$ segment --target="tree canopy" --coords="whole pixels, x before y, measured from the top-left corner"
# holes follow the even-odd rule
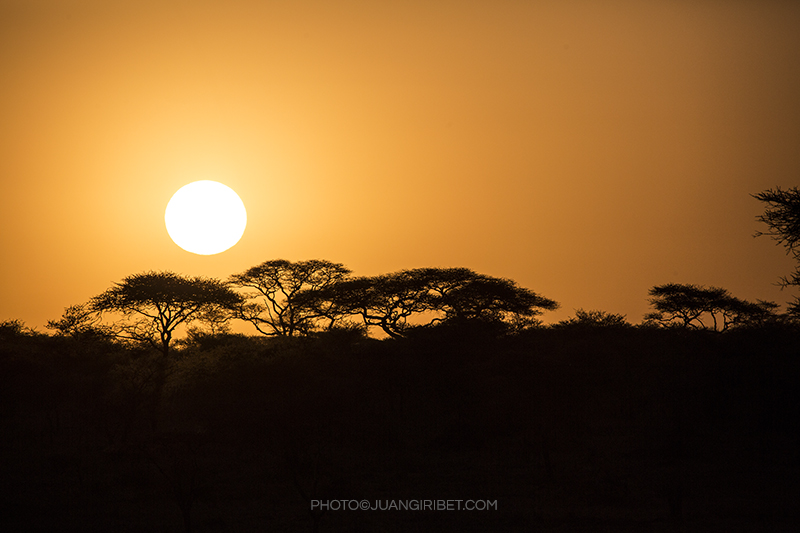
[[[725,289],[717,287],[706,287],[690,284],[669,283],[651,288],[649,301],[655,310],[645,316],[646,322],[667,326],[677,326],[694,329],[704,329],[723,331],[733,327],[761,324],[775,318],[778,305],[773,302],[763,301],[751,302],[734,297]]]
[[[769,236],[787,248],[787,253],[792,253],[796,259],[800,256],[800,189],[794,187],[787,189],[775,187],[752,196],[767,205],[764,213],[756,218],[768,226],[768,230],[756,234]]]
[[[365,325],[378,327],[391,337],[402,337],[413,324],[411,318],[419,319],[424,326],[442,322],[501,322],[507,324],[530,321],[543,311],[558,308],[556,302],[519,286],[511,280],[478,274],[466,268],[419,268],[371,277],[361,277],[345,280],[313,293],[306,291],[297,296],[303,305],[311,308],[322,307],[336,310],[338,314],[361,316]]]
[[[161,272],[149,272],[131,275],[91,300],[89,305],[91,310],[98,313],[113,312],[121,313],[125,320],[115,323],[113,327],[117,337],[150,343],[161,350],[164,355],[168,355],[173,333],[178,326],[196,321],[219,322],[229,320],[232,311],[241,305],[242,297],[223,282],[214,278],[188,277],[167,271]]]
[[[46,328],[54,331],[57,336],[85,337],[107,337],[111,335],[111,331],[109,327],[101,324],[101,318],[98,313],[93,310],[90,305],[83,303],[67,307],[59,320],[51,320],[46,323]]]
[[[756,236],[769,236],[785,247],[787,253],[791,255],[798,263],[793,273],[780,279],[780,283],[783,287],[792,286],[800,286],[800,189],[794,187],[787,189],[778,187],[753,195],[753,197],[765,203],[766,207],[764,213],[756,218],[767,225],[767,231],[757,232]],[[795,297],[795,301],[789,306],[789,314],[800,315],[800,298]]]
[[[238,317],[251,323],[261,334],[273,336],[294,336],[298,334],[305,334],[316,328],[318,321],[325,319],[328,326],[334,325],[339,315],[335,313],[333,304],[309,306],[296,304],[296,296],[301,291],[315,293],[347,278],[351,271],[341,264],[323,260],[311,260],[292,262],[280,259],[263,262],[242,273],[233,275],[229,278],[230,284],[247,289],[255,289],[248,296],[248,301],[239,308]]]

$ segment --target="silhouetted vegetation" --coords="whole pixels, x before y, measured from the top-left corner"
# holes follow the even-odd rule
[[[793,314],[781,314],[776,303],[740,300],[723,288],[671,283],[649,290],[653,311],[637,326],[618,313],[578,309],[574,316],[547,327],[537,317],[559,304],[509,280],[482,275],[465,268],[421,268],[370,277],[355,277],[341,264],[320,260],[293,262],[273,259],[223,281],[152,272],[130,276],[87,303],[71,306],[41,334],[18,320],[0,322],[0,531],[311,531],[794,531],[800,521],[800,358],[800,330]],[[496,500],[496,511],[325,511],[311,502],[342,500]],[[795,189],[757,196],[773,205],[764,217],[775,237],[795,251]],[[232,334],[226,326],[233,317],[249,322],[263,335]],[[368,336],[370,326],[389,336],[381,340]],[[181,325],[188,326],[182,339],[174,337]]]
[[[248,295],[248,301],[239,309],[238,318],[249,322],[262,334],[270,336],[293,336],[299,334],[306,334],[318,328],[318,323],[324,318],[328,328],[333,327],[341,316],[336,310],[334,304],[310,306],[296,304],[296,297],[300,291],[313,294],[323,290],[347,278],[351,271],[340,264],[322,260],[313,260],[294,262],[283,260],[269,260],[242,273],[231,276],[230,281],[234,286],[257,291]]]
[[[751,302],[734,297],[725,289],[717,287],[704,288],[698,285],[669,283],[651,288],[649,292],[651,297],[649,301],[655,310],[645,316],[645,322],[670,327],[709,329],[713,331],[725,331],[730,328],[743,327],[756,327],[781,320],[776,311],[780,307],[776,303],[762,300]]]
[[[102,316],[88,304],[83,303],[70,306],[66,308],[60,319],[48,321],[45,327],[48,329],[53,330],[55,334],[60,336],[81,337],[89,337],[93,336],[106,337],[114,337],[114,332],[113,328],[102,323]]]
[[[574,316],[557,323],[552,327],[559,328],[581,329],[606,328],[617,329],[634,327],[625,319],[627,318],[623,315],[596,310],[587,311],[582,309],[577,309]]]
[[[241,305],[242,297],[220,281],[212,278],[186,277],[170,272],[148,272],[129,276],[91,300],[89,309],[98,315],[107,312],[120,313],[123,318],[114,322],[109,331],[116,337],[140,343],[148,343],[162,351],[164,357],[168,355],[172,338],[177,327],[199,321],[214,326],[232,318],[232,312]],[[94,322],[82,308],[73,306],[67,310],[61,320],[51,325],[56,329],[73,332],[92,326]]]
[[[365,325],[378,327],[387,335],[394,338],[404,337],[411,328],[439,324],[458,324],[467,325],[492,324],[519,329],[537,324],[535,317],[545,310],[557,309],[558,303],[519,286],[511,280],[482,275],[465,268],[419,268],[371,277],[346,279],[320,290],[304,291],[297,295],[303,306],[315,309],[335,309],[339,315],[360,317]]]
[[[800,286],[800,190],[796,187],[785,189],[778,187],[753,195],[753,197],[765,203],[766,207],[764,214],[759,216],[758,220],[768,226],[767,231],[756,233],[757,236],[765,235],[771,237],[786,248],[787,253],[791,255],[799,264],[793,273],[787,276],[782,277],[780,281],[782,286]],[[795,301],[789,306],[788,312],[800,317],[800,297],[795,297]]]
[[[789,530],[797,522],[800,472],[798,391],[800,334],[786,324],[717,333],[703,330],[632,327],[598,312],[582,312],[563,327],[540,327],[505,336],[452,324],[422,329],[401,339],[374,340],[357,330],[333,330],[300,337],[268,337],[195,332],[169,352],[166,366],[161,350],[126,345],[105,338],[36,335],[14,326],[5,329],[0,347],[0,411],[3,490],[0,529],[10,531],[401,531],[422,529],[481,531]],[[323,511],[310,509],[310,500],[343,499],[486,499],[498,501],[498,511],[468,512]]]

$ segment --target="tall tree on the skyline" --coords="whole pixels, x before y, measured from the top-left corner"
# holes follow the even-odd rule
[[[325,260],[310,260],[294,262],[281,259],[267,261],[251,268],[242,273],[233,275],[228,280],[235,286],[256,291],[247,295],[247,300],[238,310],[238,318],[250,322],[260,333],[270,336],[293,336],[310,332],[315,328],[318,320],[325,320],[328,326],[333,325],[337,318],[333,305],[301,306],[296,304],[296,296],[300,291],[313,292],[322,290],[347,278],[351,271],[343,265]]]
[[[798,264],[791,274],[780,278],[781,287],[800,286],[800,189],[794,187],[787,189],[777,187],[773,189],[768,189],[752,196],[766,204],[765,212],[756,219],[767,225],[768,230],[756,232],[756,236],[766,235],[771,237],[786,248],[786,252],[792,256]],[[789,307],[789,314],[800,315],[800,298],[795,295],[795,300]]]
[[[675,326],[693,329],[706,329],[716,331],[725,331],[731,328],[747,325],[761,325],[776,317],[775,312],[778,306],[775,302],[762,301],[752,302],[732,296],[726,289],[718,287],[706,287],[690,284],[669,283],[655,286],[649,290],[649,301],[655,310],[645,316],[645,323],[658,324],[662,326]]]
[[[197,321],[224,321],[229,319],[233,310],[241,304],[243,298],[223,282],[214,278],[188,277],[171,272],[148,272],[129,276],[90,301],[90,309],[96,313],[115,312],[123,314],[123,319],[111,325],[116,337],[150,344],[161,351],[165,357],[169,354],[171,341],[177,327]]]
[[[360,316],[366,326],[378,326],[390,337],[403,337],[408,329],[416,325],[433,325],[437,323],[474,323],[478,322],[520,326],[533,323],[541,311],[556,309],[559,303],[519,286],[511,280],[483,275],[466,268],[418,268],[370,277],[360,277],[342,281],[316,293],[304,292],[297,296],[308,307],[333,306],[339,313]]]

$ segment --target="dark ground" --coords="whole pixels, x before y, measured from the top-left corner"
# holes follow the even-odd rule
[[[752,330],[722,334],[648,329],[571,329],[535,329],[518,336],[499,339],[466,331],[435,330],[410,339],[377,341],[344,332],[303,339],[273,340],[236,336],[199,338],[167,362],[155,354],[125,348],[100,340],[8,334],[0,340],[0,531],[196,531],[414,532],[419,531],[726,531],[797,531],[800,524],[800,334],[790,330]],[[496,509],[477,511],[310,511],[310,500],[496,500]]]

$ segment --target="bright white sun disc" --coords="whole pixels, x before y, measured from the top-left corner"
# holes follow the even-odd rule
[[[168,234],[177,245],[183,249],[196,254],[209,255],[220,253],[232,247],[240,240],[246,227],[247,215],[243,202],[231,188],[215,181],[203,180],[188,184],[181,188],[173,195],[166,208],[165,221]]]

